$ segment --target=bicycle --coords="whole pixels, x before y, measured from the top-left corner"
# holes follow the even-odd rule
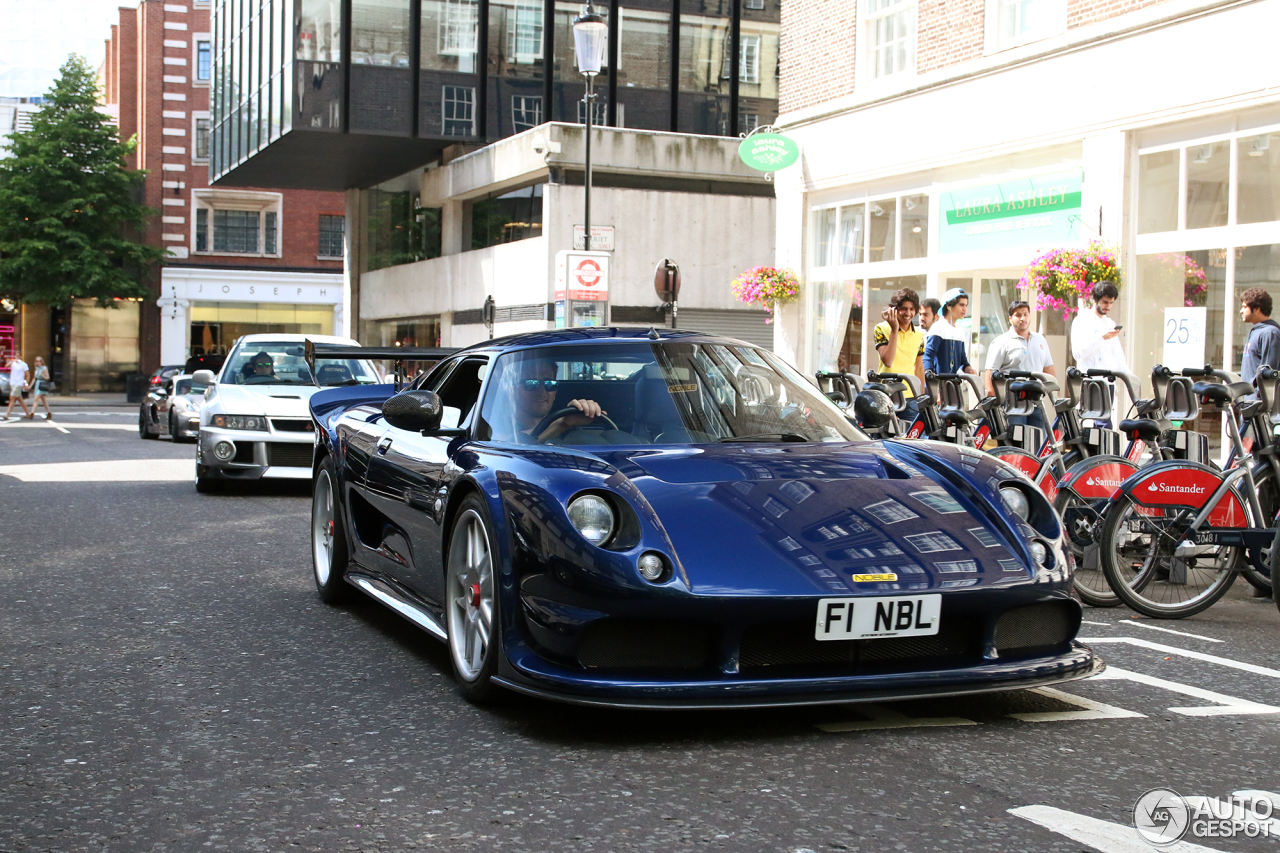
[[[1239,572],[1242,557],[1261,575],[1269,576],[1277,528],[1259,526],[1260,520],[1274,521],[1274,515],[1265,515],[1259,500],[1252,455],[1243,443],[1240,424],[1269,410],[1263,384],[1256,399],[1244,400],[1255,388],[1222,371],[1210,371],[1220,382],[1196,382],[1192,389],[1201,406],[1223,411],[1236,464],[1224,472],[1204,463],[1183,459],[1160,461],[1139,470],[1125,480],[1110,501],[1098,536],[1103,573],[1115,594],[1133,610],[1153,618],[1183,618],[1203,611],[1224,596]],[[1275,381],[1276,372],[1268,370],[1266,381]]]

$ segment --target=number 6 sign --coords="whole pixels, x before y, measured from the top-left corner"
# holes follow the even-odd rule
[[[1164,323],[1162,333],[1163,347],[1162,364],[1175,370],[1179,370],[1186,367],[1196,367],[1205,365],[1205,335],[1207,320],[1207,307],[1173,307],[1164,309]]]

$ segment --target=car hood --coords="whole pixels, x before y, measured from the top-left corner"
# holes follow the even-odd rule
[[[852,592],[936,590],[1024,583],[1033,577],[1016,521],[994,505],[999,478],[1012,476],[992,456],[931,443],[863,442],[854,444],[794,445],[729,445],[661,450],[594,452],[629,478],[652,508],[670,540],[690,588],[701,595],[846,595]]]
[[[218,384],[208,406],[226,414],[259,415],[270,417],[309,417],[308,400],[318,389],[312,386],[284,385],[267,385],[241,386]]]

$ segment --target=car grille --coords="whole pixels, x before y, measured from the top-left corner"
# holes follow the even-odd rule
[[[994,642],[1002,657],[1023,655],[1062,646],[1075,637],[1080,625],[1080,609],[1073,602],[1060,601],[1037,604],[1018,608],[1006,612],[996,622]]]
[[[286,442],[267,442],[267,466],[298,467],[310,467],[313,460],[313,445],[306,443]]]
[[[236,452],[231,462],[243,464],[253,464],[255,460],[254,457],[254,442],[235,442]]]
[[[693,669],[703,668],[711,663],[714,633],[712,627],[700,624],[643,620],[603,619],[586,626],[578,645],[577,658],[582,666],[594,669],[634,670]]]
[[[742,671],[781,667],[837,669],[848,672],[878,669],[925,669],[944,668],[982,656],[982,622],[944,615],[939,633],[930,636],[853,640],[820,641],[815,638],[813,620],[753,625],[744,631],[740,645],[739,662]]]
[[[271,423],[274,430],[278,432],[314,432],[314,427],[313,422],[309,419],[286,419],[272,418]]]

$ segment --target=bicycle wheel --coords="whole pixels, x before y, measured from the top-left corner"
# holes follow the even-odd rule
[[[1183,618],[1203,611],[1224,595],[1235,578],[1242,554],[1238,547],[1218,545],[1196,545],[1179,557],[1174,557],[1198,511],[1179,507],[1141,507],[1128,493],[1115,497],[1105,515],[1099,540],[1103,570],[1110,587],[1124,603],[1137,612],[1153,618]]]
[[[1106,499],[1087,500],[1069,489],[1059,490],[1054,506],[1063,523],[1064,547],[1073,566],[1073,588],[1083,602],[1094,607],[1116,607],[1122,602],[1111,588],[1102,570],[1099,547],[1097,541],[1105,510],[1110,502]]]
[[[1260,506],[1263,511],[1263,523],[1270,523],[1280,508],[1280,497],[1277,492],[1277,486],[1273,472],[1269,464],[1264,463],[1253,470]],[[1241,561],[1240,572],[1248,583],[1262,592],[1272,593],[1274,572],[1270,566],[1270,560],[1264,558],[1263,562],[1267,567],[1266,572],[1257,570],[1247,558]]]

